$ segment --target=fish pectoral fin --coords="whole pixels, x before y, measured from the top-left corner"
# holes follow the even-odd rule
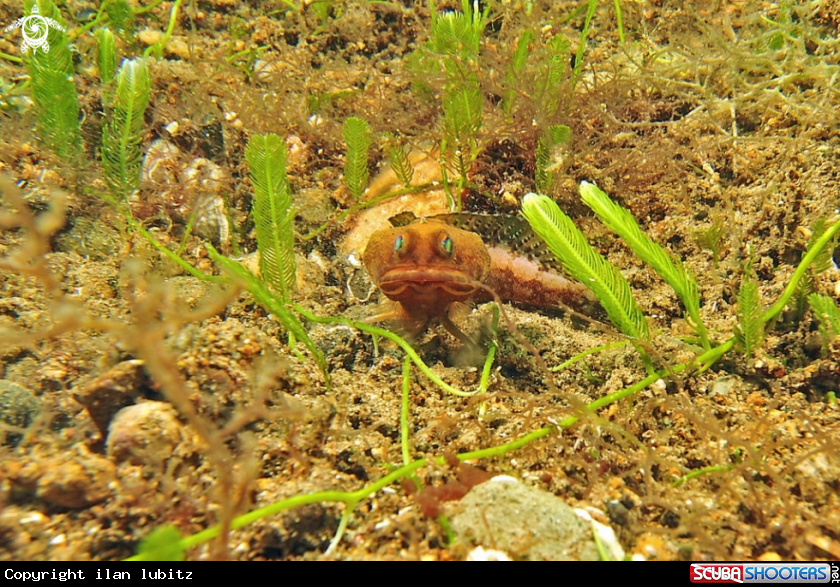
[[[464,344],[476,348],[480,348],[478,343],[459,329],[445,313],[440,318],[442,324],[446,330]]]
[[[380,304],[380,313],[362,320],[364,323],[371,324],[382,322],[389,322],[398,325],[397,333],[409,341],[413,341],[425,330],[429,322],[429,317],[418,317],[411,314],[398,302],[388,302]]]

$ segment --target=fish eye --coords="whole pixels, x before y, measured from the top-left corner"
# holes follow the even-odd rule
[[[441,246],[443,250],[449,255],[451,255],[453,251],[454,245],[452,240],[450,236],[446,236],[441,242]]]
[[[403,248],[404,244],[404,238],[402,235],[398,235],[400,236],[397,236],[394,242],[394,252],[398,252]]]

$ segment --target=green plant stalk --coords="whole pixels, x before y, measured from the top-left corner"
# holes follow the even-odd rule
[[[403,371],[402,394],[401,417],[401,445],[403,461],[404,466],[408,465],[411,461],[409,439],[409,411],[410,389],[410,375],[411,359],[406,355],[404,362]]]
[[[544,240],[550,250],[571,276],[591,289],[603,306],[611,320],[621,332],[632,338],[647,341],[650,337],[645,318],[638,306],[627,282],[617,269],[596,252],[592,248],[568,216],[563,213],[554,201],[545,196],[529,193],[523,199],[521,212],[537,235]]]
[[[699,477],[706,474],[731,470],[735,466],[731,465],[718,465],[706,467],[695,471],[692,471],[678,478],[672,483],[672,487],[676,487],[686,482],[691,479]]]
[[[583,58],[590,29],[591,22],[598,4],[598,0],[588,0],[588,4],[587,11],[576,54],[575,64],[572,76],[572,90],[573,92],[582,72],[583,64]]]
[[[17,63],[23,63],[23,58],[19,57],[5,53],[1,51],[0,52],[0,58],[1,58]]]
[[[162,253],[169,259],[180,267],[186,272],[200,280],[210,282],[226,282],[230,281],[227,277],[209,275],[202,272],[185,260],[162,244],[138,222],[130,218],[129,222],[135,229],[142,236],[157,250]]]
[[[625,37],[623,21],[623,15],[620,0],[614,0],[614,6],[616,14],[616,18],[619,35],[619,40],[620,44],[625,44]]]
[[[36,108],[39,129],[45,144],[61,158],[67,161],[74,161],[80,154],[82,145],[79,121],[79,107],[74,79],[75,73],[67,38],[62,31],[48,26],[47,39],[50,48],[48,52],[33,49],[24,60],[30,75],[31,82],[31,96]],[[41,6],[42,16],[54,18],[62,27],[64,23],[58,10],[50,0]]]
[[[288,301],[296,283],[296,267],[294,251],[294,239],[293,216],[291,209],[291,197],[286,174],[287,149],[284,142],[278,135],[270,133],[266,135],[253,135],[248,142],[245,153],[249,169],[249,174],[254,190],[253,213],[257,235],[257,243],[260,256],[260,269],[263,280],[269,284],[284,301]]]
[[[599,352],[621,347],[629,343],[629,340],[621,340],[592,348],[577,354],[557,366],[550,368],[550,370],[555,372],[564,370],[576,362],[586,357]]]
[[[137,15],[145,13],[150,11],[157,7],[158,5],[162,4],[164,0],[154,0],[152,3],[144,7],[141,7],[134,9],[134,14]]]
[[[92,20],[86,24],[73,30],[68,36],[68,41],[72,42],[86,32],[101,24],[106,23],[110,20],[106,10],[110,0],[103,0],[96,14]],[[156,0],[146,7],[134,8],[131,10],[135,16],[151,11],[165,0]]]
[[[659,276],[670,285],[682,302],[691,319],[692,325],[699,336],[704,350],[711,349],[707,331],[700,315],[700,297],[695,278],[679,261],[674,262],[666,251],[641,230],[631,213],[611,200],[608,195],[593,184],[585,181],[580,183],[580,192],[583,202],[594,211],[601,221],[611,230],[620,236],[635,254],[654,269]]]
[[[231,63],[236,60],[255,51],[255,55],[258,55],[271,47],[267,45],[259,46],[260,47],[246,49],[227,56],[225,58],[228,63]]]
[[[479,383],[479,390],[488,390],[492,366],[497,348],[496,339],[496,335],[500,318],[500,310],[498,306],[494,304],[492,311],[493,316],[492,325],[493,338],[490,341],[488,352],[482,371]],[[482,401],[479,406],[478,413],[480,417],[485,415],[487,407],[486,401]]]
[[[183,254],[187,247],[189,238],[191,236],[195,223],[197,217],[195,210],[189,217],[186,225],[184,229],[184,233],[182,237],[178,249],[174,253],[180,257]]]
[[[495,341],[491,341],[488,351],[488,354],[483,367],[479,385],[479,393],[485,393],[489,385],[492,366],[497,348]],[[485,401],[482,401],[479,406],[478,415],[482,416],[486,414],[487,405]]]
[[[158,42],[150,46],[144,51],[143,56],[147,57],[154,52],[159,59],[162,55],[164,47],[171,37],[174,31],[174,28],[177,21],[178,12],[183,0],[176,0],[172,7],[170,14],[170,19],[166,30],[164,34]]]
[[[448,519],[443,513],[438,516],[438,521],[444,533],[446,540],[446,544],[449,545],[453,544],[456,540],[456,536],[451,524]]]
[[[119,201],[123,201],[139,186],[142,161],[142,154],[140,148],[143,132],[143,115],[150,101],[151,82],[146,62],[142,59],[124,60],[117,75],[116,86],[112,94],[113,103],[102,129],[101,157],[105,179],[114,197]]]
[[[647,377],[628,387],[595,400],[586,406],[587,412],[593,412],[617,401],[630,397],[660,379],[680,374],[694,366],[698,366],[701,371],[706,369],[734,346],[734,337],[729,341],[702,354],[694,360],[652,373]],[[571,415],[557,424],[562,428],[567,428],[579,421],[580,417]]]
[[[103,0],[95,16],[92,21],[81,27],[75,29],[68,34],[68,42],[72,42],[86,32],[98,25],[108,20],[107,12],[105,12],[108,4],[108,0]]]
[[[776,302],[762,314],[761,319],[765,324],[776,318],[783,310],[793,295],[794,295],[800,281],[809,267],[820,255],[823,249],[840,231],[840,220],[837,220],[829,227],[807,252],[801,261],[790,280],[782,295]]]
[[[601,538],[599,533],[593,523],[592,525],[591,532],[598,552],[600,561],[612,561],[609,551],[605,543]]]

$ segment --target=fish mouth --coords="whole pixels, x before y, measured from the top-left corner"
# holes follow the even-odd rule
[[[455,298],[467,298],[476,292],[475,280],[469,275],[457,269],[449,267],[423,267],[421,268],[395,268],[384,273],[379,284],[380,290],[387,296],[391,298],[405,294],[408,290],[426,295],[436,290],[442,290]]]

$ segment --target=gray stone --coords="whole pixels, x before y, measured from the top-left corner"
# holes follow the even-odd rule
[[[516,559],[525,560],[600,560],[590,525],[579,518],[572,509],[556,496],[542,490],[528,486],[510,477],[499,476],[475,487],[449,511],[452,528],[459,539],[469,544],[504,551]]]

